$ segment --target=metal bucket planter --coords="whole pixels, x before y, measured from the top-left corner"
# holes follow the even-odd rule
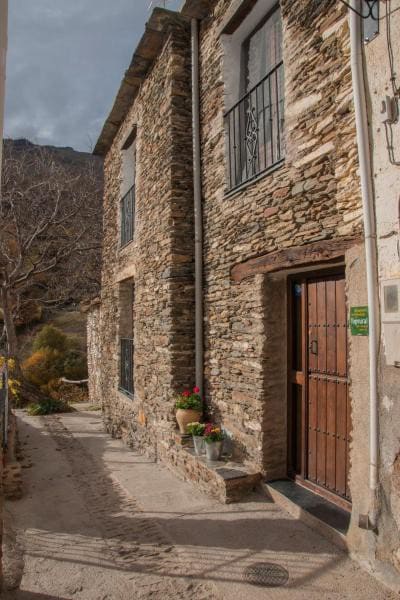
[[[204,454],[205,452],[205,441],[203,436],[197,436],[193,435],[193,440],[195,453],[199,456]]]
[[[215,441],[206,443],[206,452],[207,460],[212,461],[216,461],[220,460],[222,452],[223,442],[224,441]]]

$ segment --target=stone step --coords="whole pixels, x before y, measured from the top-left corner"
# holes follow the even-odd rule
[[[159,449],[159,457],[166,464],[186,480],[195,484],[199,489],[223,503],[230,503],[237,502],[259,486],[261,479],[261,473],[247,470],[244,465],[232,461],[224,457],[218,461],[207,461],[206,457],[196,455],[188,440],[184,443],[160,444]]]
[[[321,497],[315,494],[293,482],[286,480],[281,480],[272,482],[262,482],[260,486],[262,491],[279,506],[297,519],[299,519],[312,529],[328,539],[343,551],[347,552],[348,548],[346,536],[347,529],[350,521],[350,514]]]

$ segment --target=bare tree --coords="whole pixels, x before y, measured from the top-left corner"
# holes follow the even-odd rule
[[[10,354],[18,361],[19,353],[16,324],[22,311],[32,302],[47,306],[60,304],[94,294],[98,291],[100,272],[101,214],[102,181],[100,164],[92,160],[86,160],[78,165],[61,161],[54,150],[28,144],[20,150],[5,147],[3,170],[2,194],[0,200],[0,305],[3,314],[4,328]]]

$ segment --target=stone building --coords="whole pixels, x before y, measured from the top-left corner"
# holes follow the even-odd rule
[[[90,378],[99,377],[106,428],[135,447],[162,460],[206,490],[227,501],[234,500],[245,485],[252,486],[260,479],[282,483],[268,488],[275,498],[305,490],[335,507],[345,525],[345,542],[352,553],[378,571],[385,568],[396,580],[399,542],[397,516],[391,516],[390,499],[395,507],[399,501],[398,466],[398,434],[390,432],[390,460],[378,485],[385,499],[370,491],[370,354],[367,310],[370,300],[366,274],[363,196],[353,92],[349,12],[342,2],[245,0],[186,0],[179,14],[156,7],[150,17],[94,151],[105,157],[103,278],[99,322],[100,352],[97,369],[91,368]],[[175,430],[174,395],[195,382],[203,383],[207,417],[222,423],[228,438],[229,469],[205,464],[184,447]],[[200,287],[195,277],[195,247],[193,198],[201,178],[203,274]],[[384,426],[389,427],[398,381],[392,367],[381,387]],[[199,350],[195,343],[195,283],[201,296],[204,351],[202,377],[194,369]],[[196,100],[198,82],[201,165],[192,162],[192,145],[196,154]],[[200,67],[198,80],[190,75],[198,57]],[[390,550],[382,550],[388,535],[391,540]],[[380,274],[387,259],[381,250]],[[378,177],[386,179],[386,161]],[[370,315],[370,327],[376,325],[375,315]],[[364,29],[370,26],[372,17],[364,20]]]

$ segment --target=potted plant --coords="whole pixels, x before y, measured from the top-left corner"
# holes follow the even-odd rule
[[[205,427],[204,434],[204,439],[206,446],[206,450],[207,460],[212,461],[216,461],[221,458],[223,442],[224,438],[224,434],[221,428],[209,422]]]
[[[187,429],[188,433],[192,435],[194,447],[196,455],[200,456],[200,455],[204,454],[204,446],[205,444],[203,434],[204,436],[205,425],[201,423],[197,422],[187,424]]]
[[[187,427],[189,423],[195,422],[199,422],[202,412],[202,401],[199,395],[199,387],[194,387],[192,393],[188,390],[184,390],[177,398],[175,406],[176,408],[176,417],[179,428],[181,434],[188,434]]]

